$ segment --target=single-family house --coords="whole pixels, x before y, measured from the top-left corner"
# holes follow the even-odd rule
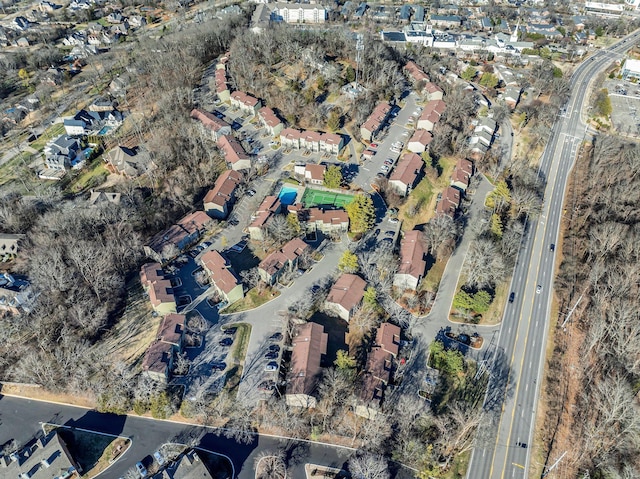
[[[315,391],[321,370],[322,357],[327,353],[328,334],[324,332],[323,326],[312,321],[296,327],[296,333],[292,340],[292,353],[289,371],[287,377],[287,385],[285,395],[285,401],[290,406],[313,408],[316,404]]]
[[[380,102],[375,108],[364,123],[360,127],[361,138],[367,141],[373,140],[383,128],[390,114],[392,109],[390,104],[386,102]]]
[[[258,116],[262,125],[269,133],[274,138],[279,136],[281,132],[284,128],[284,124],[271,108],[263,107],[258,112]]]
[[[338,279],[332,287],[327,297],[325,304],[326,309],[334,313],[339,317],[348,322],[357,306],[359,306],[363,299],[366,288],[366,281],[360,277],[354,274],[344,273]]]
[[[203,211],[196,211],[185,216],[176,223],[165,230],[153,236],[147,245],[144,246],[145,253],[150,257],[158,261],[165,260],[175,257],[183,250],[195,242],[208,228],[213,220]]]
[[[384,393],[388,385],[391,381],[395,367],[395,360],[399,352],[401,330],[398,326],[385,322],[380,325],[376,332],[375,343],[368,355],[363,380],[363,386],[360,392],[360,399],[367,405],[379,406],[382,402],[384,398]],[[376,409],[368,410],[365,408],[364,413],[359,414],[369,417],[376,414]]]
[[[149,296],[152,307],[157,313],[162,314],[177,313],[177,306],[170,280],[166,279],[160,263],[147,263],[142,266],[140,273],[141,284]]]
[[[121,197],[121,193],[114,192],[98,191],[91,190],[89,199],[88,200],[88,204],[93,207],[98,207],[106,205],[109,206],[116,205],[120,204]]]
[[[241,110],[242,112],[256,115],[261,105],[260,100],[246,93],[240,91],[236,91],[230,94],[230,98],[231,104]]]
[[[326,165],[313,164],[309,163],[310,164],[296,164],[294,167],[294,174],[309,184],[322,185],[324,181],[324,175],[326,171]]]
[[[92,103],[89,107],[89,110],[93,112],[110,112],[115,110],[114,105],[114,101],[108,98],[104,97],[97,97]]]
[[[207,273],[212,284],[218,293],[224,300],[227,304],[231,304],[243,298],[244,296],[243,285],[238,279],[227,260],[217,251],[211,250],[203,254],[201,258],[201,262],[204,269]]]
[[[169,474],[169,476],[162,476],[168,479],[213,479],[214,476],[196,450],[190,450],[179,456],[174,462],[173,472],[169,472],[169,469],[165,469],[164,474]]]
[[[211,131],[212,137],[214,141],[218,141],[221,136],[227,135],[231,135],[232,131],[231,127],[227,122],[208,112],[196,108],[191,111],[190,117],[201,123],[204,128]]]
[[[235,200],[235,193],[236,189],[242,180],[242,174],[234,170],[227,170],[218,177],[213,188],[204,196],[204,209],[207,214],[218,219],[225,219],[229,213]]]
[[[419,129],[414,132],[407,145],[408,150],[414,153],[421,153],[425,151],[433,139],[433,135],[428,131],[423,129]]]
[[[420,282],[424,275],[426,270],[426,252],[424,240],[424,235],[419,230],[412,230],[405,233],[400,244],[400,263],[393,282],[394,286],[402,291],[407,290],[416,291]]]
[[[16,315],[24,313],[28,314],[32,311],[37,297],[36,293],[27,279],[23,277],[14,276],[7,273],[0,274],[0,311],[4,311]]]
[[[14,453],[0,456],[0,469],[2,477],[24,479],[28,478],[37,479],[61,478],[70,479],[78,479],[84,471],[71,454],[67,445],[56,429],[41,437],[32,444]]]
[[[267,196],[260,205],[254,214],[252,221],[248,228],[249,235],[252,240],[260,241],[264,240],[264,230],[270,218],[281,212],[281,202],[277,196]]]
[[[0,261],[7,261],[12,259],[16,257],[19,251],[19,244],[25,236],[24,234],[18,234],[0,233]]]
[[[281,249],[271,253],[263,260],[258,264],[258,271],[262,280],[268,284],[273,285],[285,271],[292,271],[297,268],[299,258],[311,248],[301,238],[294,238],[283,246]]]
[[[512,109],[516,107],[519,102],[521,93],[521,88],[518,86],[507,86],[504,91],[503,98],[504,102]]]
[[[454,218],[457,210],[460,205],[461,197],[460,191],[452,186],[447,186],[444,190],[439,201],[438,202],[436,208],[436,215],[446,215],[452,218]]]
[[[251,169],[251,159],[237,139],[230,135],[220,136],[218,142],[218,147],[222,152],[229,167],[233,170],[237,171]]]
[[[123,175],[130,178],[134,178],[143,175],[155,167],[148,152],[140,146],[130,148],[123,146],[117,146],[108,152],[103,156],[104,160],[114,169],[116,173]]]
[[[389,185],[401,196],[407,196],[417,183],[423,171],[425,163],[421,156],[415,153],[406,153],[401,158],[389,178]]]
[[[470,180],[474,173],[474,167],[473,162],[467,159],[460,158],[457,162],[452,173],[451,180],[451,185],[457,188],[463,192],[465,192],[469,185]]]
[[[435,100],[427,102],[417,123],[417,128],[426,130],[430,132],[433,130],[446,108],[446,106],[443,100]]]
[[[82,163],[84,159],[79,139],[64,135],[46,144],[44,148],[45,159],[45,163],[48,168],[56,170],[65,170]]]

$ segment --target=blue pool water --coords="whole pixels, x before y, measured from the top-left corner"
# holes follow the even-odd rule
[[[105,135],[112,130],[112,127],[108,126],[104,126],[98,133],[98,135]]]
[[[279,201],[284,205],[291,205],[295,202],[298,192],[297,188],[288,186],[283,186],[280,191],[278,195]]]

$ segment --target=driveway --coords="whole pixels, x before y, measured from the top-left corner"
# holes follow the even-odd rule
[[[318,282],[330,276],[335,272],[339,259],[347,247],[347,240],[343,239],[342,243],[328,243],[322,251],[324,256],[310,271],[296,278],[293,284],[287,288],[282,288],[280,296],[256,309],[240,313],[222,316],[221,321],[226,324],[237,322],[244,322],[252,325],[252,330],[244,365],[242,380],[239,386],[237,397],[248,404],[253,404],[264,397],[257,389],[257,385],[267,379],[275,379],[276,373],[263,371],[266,363],[270,361],[263,357],[271,343],[268,337],[277,332],[283,332],[283,324],[280,313],[309,294],[310,288]]]

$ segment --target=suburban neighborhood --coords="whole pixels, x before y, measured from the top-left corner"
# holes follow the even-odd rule
[[[410,3],[221,1],[121,2],[100,0],[10,1],[1,6],[0,217],[0,476],[27,478],[351,478],[355,479],[541,477],[634,477],[640,473],[637,380],[635,302],[635,174],[639,140],[640,2],[562,4],[527,0]]]

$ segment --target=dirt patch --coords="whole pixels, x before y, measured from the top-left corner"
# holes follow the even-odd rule
[[[3,384],[1,391],[2,395],[6,395],[22,397],[31,399],[70,404],[91,408],[95,408],[95,403],[94,398],[82,396],[75,394],[55,393],[47,391],[42,388],[17,385],[9,385]]]
[[[111,331],[108,337],[96,346],[112,357],[117,357],[131,366],[139,364],[146,349],[155,341],[157,330],[162,319],[160,315],[154,316],[148,297],[137,278],[130,281],[126,287],[127,293],[126,308],[120,320]]]

